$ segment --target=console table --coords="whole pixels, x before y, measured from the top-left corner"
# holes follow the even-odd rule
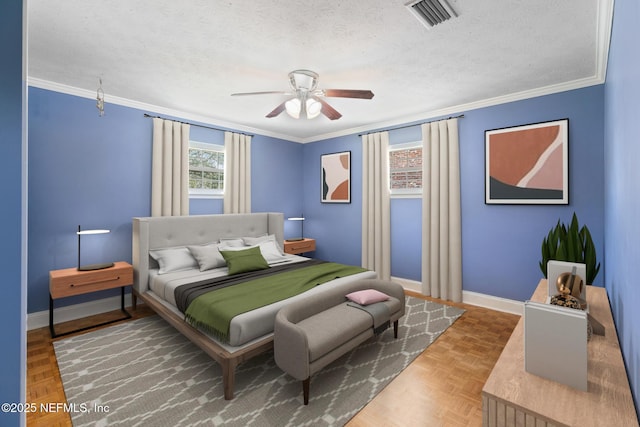
[[[524,318],[521,318],[482,390],[483,416],[483,426],[578,426],[582,427],[623,426],[628,427],[639,426],[613,320],[605,288],[588,286],[587,292],[590,314],[605,327],[605,336],[593,335],[588,344],[588,392],[583,392],[560,383],[542,378],[526,372],[524,368]],[[532,297],[531,301],[544,302],[547,295],[547,281],[542,279]],[[570,361],[553,361],[557,363],[570,363]]]

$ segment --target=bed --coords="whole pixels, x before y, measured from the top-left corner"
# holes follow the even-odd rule
[[[245,246],[253,241],[264,242],[266,237],[277,244],[279,248],[283,248],[284,218],[283,213],[255,213],[251,214],[230,214],[165,217],[147,217],[133,218],[132,256],[134,270],[133,303],[135,309],[138,297],[180,332],[203,350],[222,367],[224,396],[228,400],[233,399],[235,370],[239,364],[273,348],[273,327],[276,313],[287,304],[298,299],[321,292],[335,285],[366,278],[376,278],[375,271],[362,271],[335,279],[297,295],[286,298],[235,316],[231,319],[225,340],[185,321],[185,314],[178,308],[181,298],[177,303],[175,289],[181,286],[227,276],[228,270],[227,265],[200,271],[202,258],[198,258],[194,264],[187,266],[176,263],[174,254],[191,248],[191,254],[197,254],[193,249],[223,242],[229,246],[242,245],[237,240],[244,239]],[[302,265],[310,261],[303,257],[281,253],[267,256],[264,246],[261,242],[260,247],[271,267],[286,265]],[[162,259],[166,253],[171,253],[171,258]]]

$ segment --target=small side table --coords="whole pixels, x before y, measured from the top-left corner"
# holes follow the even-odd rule
[[[316,250],[316,243],[315,239],[309,238],[304,238],[301,240],[287,241],[286,239],[284,242],[284,249],[285,253],[290,254],[299,254]]]
[[[125,319],[131,318],[131,314],[125,310],[125,287],[133,284],[133,268],[128,262],[115,262],[114,266],[104,269],[88,271],[79,271],[75,268],[50,271],[49,302],[49,327],[52,338],[69,334],[116,322]],[[56,334],[54,328],[54,300],[56,299],[116,288],[121,287],[121,310],[125,316],[121,318],[82,328],[60,334]]]

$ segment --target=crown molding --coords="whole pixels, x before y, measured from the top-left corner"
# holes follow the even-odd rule
[[[302,139],[302,143],[314,142],[342,136],[369,132],[386,128],[409,124],[413,122],[429,121],[439,117],[463,113],[468,111],[528,99],[597,85],[605,83],[613,19],[614,5],[614,0],[603,0],[598,2],[598,11],[596,19],[596,68],[593,76],[539,88],[514,93],[469,103],[426,112],[378,123],[374,126],[368,125]]]
[[[386,121],[303,138],[230,122],[214,117],[194,114],[140,102],[125,98],[109,96],[107,102],[149,112],[181,118],[187,120],[235,131],[257,134],[299,143],[310,143],[350,135],[369,132],[411,123],[432,120],[438,117],[458,114],[472,110],[578,89],[605,83],[613,19],[614,0],[603,0],[598,2],[598,9],[596,27],[596,57],[595,72],[593,76],[548,86],[509,94],[501,96],[420,113],[409,116],[400,117]],[[27,77],[27,85],[85,98],[94,99],[96,94],[92,91],[32,77]]]
[[[596,85],[604,83],[606,64],[597,68],[601,75],[515,93],[417,114],[377,123],[314,136],[306,138],[301,138],[290,135],[273,132],[225,121],[207,116],[203,116],[144,103],[129,99],[111,96],[107,99],[108,103],[124,106],[158,114],[165,115],[240,132],[252,133],[298,143],[310,143],[350,135],[369,132],[411,123],[431,120],[438,117],[462,113],[477,109],[573,90]],[[41,79],[30,77],[26,80],[29,86],[35,87],[84,98],[95,99],[96,95],[91,91]],[[603,60],[606,61],[607,54],[602,54]]]
[[[454,115],[478,109],[552,94],[603,84],[605,78],[596,76],[586,78],[564,83],[529,90],[492,98],[431,111],[377,123],[373,126],[369,125],[316,136],[303,139],[302,143],[314,142],[342,136],[369,132],[417,122],[429,121],[435,118],[445,116]]]
[[[606,74],[608,62],[608,56],[610,45],[613,21],[614,5],[614,0],[604,0],[598,2],[597,30],[596,45],[596,75],[604,83],[606,79]]]
[[[150,104],[129,99],[110,95],[104,99],[107,104],[113,104],[141,110],[148,113],[170,116],[176,117],[186,121],[190,121],[226,129],[230,131],[236,131],[282,139],[293,142],[303,142],[298,138],[283,134],[264,130],[226,121],[213,117],[195,114]],[[96,99],[96,92],[42,79],[31,77],[27,77],[27,85],[29,86],[83,98],[92,99]]]

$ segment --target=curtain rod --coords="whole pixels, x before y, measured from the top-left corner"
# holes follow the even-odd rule
[[[429,121],[407,125],[400,126],[386,129],[379,130],[358,134],[359,138],[361,136],[370,134],[378,132],[389,131],[397,130],[405,128],[417,126],[421,126],[423,124],[433,123],[438,121],[447,120],[455,118],[464,118],[464,114],[461,114],[457,116],[451,116],[445,119],[441,119]]]
[[[227,129],[223,129],[210,126],[203,125],[186,122],[177,120],[169,119],[165,117],[157,116],[153,116],[149,114],[145,113],[144,112],[144,117],[149,118],[157,118],[161,119],[174,121],[180,123],[203,128],[220,131],[226,131],[233,132],[241,134],[252,137],[256,135],[248,134],[249,133],[231,131]]]

